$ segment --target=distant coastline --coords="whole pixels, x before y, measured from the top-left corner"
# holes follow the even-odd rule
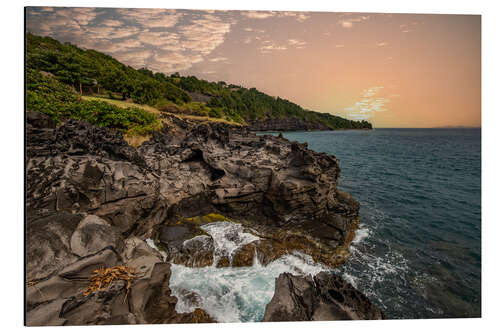
[[[446,126],[441,126],[433,127],[431,128],[438,129],[481,129],[481,127],[475,126],[466,126],[458,125],[456,126],[450,125]]]

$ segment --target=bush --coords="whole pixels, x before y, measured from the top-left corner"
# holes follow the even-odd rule
[[[32,111],[44,113],[48,115],[54,120],[59,123],[61,118],[69,117],[69,106],[74,103],[78,102],[79,98],[72,88],[66,85],[61,83],[49,76],[43,76],[39,71],[28,70],[26,78],[26,108],[28,111]]]
[[[220,118],[222,117],[222,113],[220,109],[216,108],[211,108],[209,112],[209,116],[215,118]]]
[[[81,101],[74,91],[68,86],[59,82],[53,78],[48,76],[44,76],[39,72],[29,70],[27,74],[27,110],[45,113],[58,123],[68,118],[72,118],[86,121],[100,127],[107,127],[117,129],[130,134],[135,134],[144,135],[161,128],[161,123],[156,115],[145,110],[137,108],[128,108],[124,109],[114,105],[99,101]]]

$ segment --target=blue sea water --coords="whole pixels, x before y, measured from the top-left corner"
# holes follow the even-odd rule
[[[351,247],[352,255],[348,262],[336,270],[384,310],[388,318],[480,317],[481,311],[481,129],[377,129],[369,131],[285,132],[284,137],[292,141],[307,142],[310,149],[335,155],[339,159],[341,171],[339,186],[342,190],[349,192],[361,203],[360,214],[360,228]]]

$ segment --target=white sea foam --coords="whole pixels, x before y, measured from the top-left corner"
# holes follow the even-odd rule
[[[172,264],[171,271],[170,286],[173,295],[179,299],[175,309],[180,313],[193,311],[195,307],[200,307],[219,322],[237,322],[258,321],[262,319],[266,305],[271,299],[274,293],[275,280],[281,273],[288,272],[298,276],[314,275],[328,268],[316,263],[310,256],[297,252],[280,257],[264,267],[254,256],[253,267],[234,267],[217,268],[215,266],[196,268],[186,267],[182,265]],[[215,260],[220,259],[223,255],[231,257],[235,250],[239,247],[259,239],[258,237],[245,231],[241,225],[229,222],[215,222],[201,227],[214,238],[215,250]],[[193,302],[193,295],[188,292],[193,292],[197,294],[197,302]]]
[[[231,263],[233,254],[237,249],[247,244],[259,239],[260,238],[248,232],[244,232],[244,228],[241,224],[225,221],[206,224],[200,227],[209,234],[213,238],[215,251],[214,256],[214,267],[220,259],[225,256],[229,258]]]
[[[146,238],[146,243],[152,248],[156,250],[162,255],[163,259],[163,261],[166,261],[167,259],[167,253],[157,248],[152,239],[148,238],[147,240]]]
[[[177,312],[192,312],[196,306],[191,304],[189,300],[184,297],[182,291],[187,289],[200,295],[201,302],[198,306],[204,309],[210,315],[219,322],[237,322],[258,321],[262,319],[266,305],[271,299],[274,293],[275,279],[282,273],[287,272],[297,275],[315,275],[326,268],[314,262],[311,257],[300,253],[294,253],[280,258],[265,266],[256,263],[251,267],[237,267],[215,268],[214,266],[198,268],[193,268],[172,264],[172,273],[170,283],[173,295],[179,298],[176,308]]]
[[[362,224],[361,224],[359,229],[357,230],[354,238],[352,242],[354,244],[358,244],[364,239],[370,236],[371,234],[370,230],[365,226]]]
[[[343,276],[342,277],[346,282],[350,283],[353,287],[357,288],[357,281],[358,279],[352,275],[348,274],[349,273],[345,273],[341,275]]]

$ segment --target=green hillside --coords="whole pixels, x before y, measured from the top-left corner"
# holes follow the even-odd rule
[[[155,115],[147,114],[144,108],[132,108],[124,109],[108,103],[80,99],[79,95],[89,95],[118,100],[129,100],[137,104],[147,105],[162,111],[223,119],[243,124],[251,120],[264,120],[270,118],[296,118],[325,125],[332,129],[348,129],[371,128],[371,124],[365,121],[352,121],[336,116],[307,110],[285,99],[272,97],[253,88],[249,89],[223,82],[210,82],[191,76],[184,77],[177,73],[170,75],[155,73],[145,68],[137,70],[121,63],[112,57],[93,50],[84,50],[68,43],[61,43],[53,38],[36,36],[28,33],[26,37],[27,95],[28,110],[44,112],[57,120],[71,117],[88,120],[102,126],[111,126],[125,130],[133,128],[140,132],[147,132],[159,126]]]

